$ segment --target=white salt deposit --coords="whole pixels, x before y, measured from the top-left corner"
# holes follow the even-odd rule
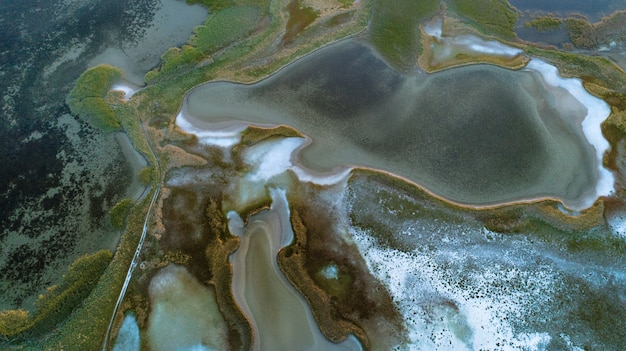
[[[343,167],[336,171],[329,173],[320,173],[311,171],[298,164],[295,164],[291,161],[297,157],[295,156],[305,143],[305,139],[296,137],[292,137],[268,141],[260,143],[249,148],[244,153],[244,161],[253,167],[247,178],[254,182],[265,182],[278,175],[282,174],[288,170],[293,171],[301,182],[308,182],[319,185],[326,186],[341,183],[346,181],[351,173],[352,167]]]
[[[424,29],[425,33],[429,35],[438,39],[442,39],[443,29],[443,20],[439,17],[436,18],[436,19],[432,21],[425,24]]]
[[[134,95],[138,89],[139,88],[131,84],[130,82],[120,82],[112,86],[111,90],[120,91],[124,92],[124,96],[123,100],[128,101],[132,95]]]
[[[350,175],[352,167],[342,167],[332,173],[320,173],[311,171],[298,164],[291,163],[298,150],[305,145],[306,139],[295,137],[265,141],[246,149],[243,154],[245,162],[253,168],[247,179],[254,182],[264,182],[275,176],[279,175],[288,170],[292,170],[300,181],[326,186],[344,182]],[[204,145],[218,146],[224,148],[230,148],[237,144],[241,141],[241,132],[247,128],[245,124],[231,125],[223,129],[211,128],[211,126],[201,127],[193,125],[182,110],[176,117],[176,124],[182,131],[197,136],[200,143]]]
[[[595,196],[588,197],[582,207],[587,208],[591,206],[599,196],[609,196],[614,190],[614,177],[612,173],[603,167],[603,160],[604,154],[608,151],[610,146],[608,142],[604,137],[602,133],[601,126],[602,122],[610,115],[610,107],[606,102],[592,95],[585,90],[580,79],[576,78],[564,78],[560,76],[556,67],[538,59],[531,59],[526,68],[540,73],[545,82],[549,85],[565,89],[576,99],[587,108],[587,113],[582,123],[582,130],[588,142],[595,150],[598,167],[598,182],[596,185]]]
[[[430,253],[418,252],[404,252],[379,246],[371,236],[364,232],[352,229],[352,235],[370,270],[388,289],[405,320],[410,344],[401,346],[401,350],[544,350],[552,338],[547,333],[535,332],[516,332],[511,322],[523,317],[534,301],[544,303],[543,299],[549,299],[555,279],[549,270],[539,270],[535,272],[521,271],[514,268],[484,267],[472,273],[462,272],[462,277],[445,263],[473,261],[474,257],[465,257],[458,252]],[[527,281],[526,286],[532,286],[532,292],[505,288],[520,280]],[[441,303],[441,299],[452,302]]]
[[[438,39],[439,44],[446,48],[439,55],[446,57],[453,52],[463,51],[467,53],[488,54],[488,55],[514,57],[521,54],[522,50],[502,43],[494,40],[485,40],[479,37],[472,35],[462,35],[451,37],[443,36],[443,22],[440,17],[424,26],[425,33]]]
[[[451,45],[455,45],[461,47],[465,47],[474,52],[484,54],[499,56],[504,56],[511,57],[516,56],[522,53],[520,49],[506,45],[494,40],[484,40],[478,37],[471,35],[462,35],[451,38]]]
[[[292,168],[291,160],[293,152],[301,146],[306,141],[302,138],[293,137],[289,138],[284,138],[263,142],[246,149],[244,153],[244,160],[248,165],[252,165],[255,169],[247,175],[253,182],[266,181],[275,176],[283,173],[288,169]]]
[[[311,171],[306,169],[299,165],[294,165],[291,169],[297,176],[300,181],[313,183],[313,184],[326,186],[340,183],[345,182],[349,177],[353,168],[351,167],[345,167],[336,171],[332,173],[325,174],[319,173],[315,173]]]
[[[225,148],[230,148],[240,142],[241,138],[241,132],[247,128],[243,125],[219,130],[215,130],[208,128],[204,128],[198,127],[192,124],[182,111],[176,116],[176,125],[183,131],[197,136],[200,143],[209,146],[215,146]]]
[[[606,219],[609,226],[614,234],[619,237],[626,240],[626,211],[620,210],[622,211],[618,211],[606,214]]]
[[[338,279],[338,267],[334,264],[330,264],[323,268],[321,272],[323,276],[327,279]]]

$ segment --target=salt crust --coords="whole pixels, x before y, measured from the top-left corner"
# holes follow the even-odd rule
[[[462,47],[467,49],[476,53],[501,56],[513,57],[523,53],[523,51],[517,48],[506,45],[494,40],[485,40],[479,37],[472,35],[460,35],[452,37],[444,36],[442,26],[444,25],[440,17],[437,20],[424,26],[424,30],[427,34],[436,38],[443,44],[451,48],[454,47]]]
[[[130,85],[130,83],[118,83],[114,85],[113,85],[111,89],[112,90],[117,91],[121,91],[125,94],[124,95],[123,101],[128,101],[132,95],[134,95],[137,90],[137,88]]]
[[[230,148],[237,144],[241,141],[241,132],[247,127],[241,126],[236,128],[217,130],[200,128],[192,124],[182,111],[176,116],[176,125],[184,132],[195,135],[202,145],[213,146],[224,148]]]
[[[603,167],[603,155],[609,148],[609,144],[602,134],[600,125],[610,115],[610,107],[602,100],[588,93],[584,88],[580,79],[572,78],[564,78],[559,75],[556,67],[538,59],[531,59],[526,68],[539,73],[546,83],[551,86],[565,89],[576,99],[587,108],[587,114],[582,123],[582,130],[588,142],[595,150],[597,164],[598,180],[593,193],[585,199],[577,210],[582,210],[591,206],[601,196],[610,196],[614,191],[614,177],[612,173]],[[250,177],[256,181],[264,181],[289,169],[293,171],[301,181],[322,185],[330,185],[344,181],[349,175],[352,169],[347,167],[329,175],[317,175],[299,165],[294,165],[291,161],[298,149],[303,146],[304,140],[297,142],[288,138],[283,141],[260,144],[258,148],[253,151],[249,151],[247,161],[256,166],[257,170]],[[472,35],[463,35],[455,37],[442,37],[441,20],[425,27],[426,33],[436,37],[447,45],[458,46],[463,46],[475,52],[492,55],[514,56],[523,53],[520,49],[514,48],[496,41],[488,41]],[[202,144],[230,148],[241,141],[240,133],[247,127],[243,125],[227,129],[214,130],[197,127],[192,124],[182,111],[176,118],[176,125],[186,132],[196,135]],[[260,157],[262,161],[256,161]]]
[[[352,228],[351,233],[370,270],[388,289],[404,318],[409,334],[410,345],[402,345],[402,350],[424,350],[443,349],[466,350],[482,349],[496,350],[544,350],[552,338],[548,334],[539,332],[516,333],[510,322],[523,317],[526,313],[525,308],[532,309],[533,299],[548,298],[554,279],[549,271],[525,272],[514,269],[490,268],[471,274],[471,283],[459,286],[444,266],[437,265],[440,253],[431,255],[415,252],[405,252],[381,247],[366,232]],[[525,291],[506,290],[489,293],[491,289],[503,280],[525,279],[536,286],[536,293],[529,297]],[[440,317],[434,320],[425,315],[419,300],[429,296],[439,296],[454,301],[458,310],[444,303],[429,305],[430,311]],[[474,259],[455,252],[447,252],[447,261],[461,262]],[[464,323],[471,329],[471,333],[462,333],[457,326]]]
[[[556,67],[538,59],[531,59],[526,68],[540,73],[544,81],[549,85],[567,90],[573,97],[586,107],[587,113],[582,123],[582,127],[583,133],[588,142],[595,150],[598,167],[598,180],[595,191],[595,196],[590,196],[581,207],[586,208],[591,206],[599,196],[608,196],[614,192],[614,177],[612,173],[603,167],[603,155],[609,150],[610,146],[608,142],[604,137],[602,133],[601,126],[602,122],[608,118],[611,112],[608,104],[604,101],[592,95],[585,90],[580,79],[576,78],[564,78],[560,76]]]
[[[580,79],[576,78],[564,78],[559,75],[558,68],[539,59],[534,58],[529,61],[525,69],[538,72],[546,83],[553,87],[565,89],[577,100],[587,108],[587,114],[582,123],[582,130],[589,144],[595,149],[596,155],[598,178],[594,194],[585,199],[578,210],[590,208],[599,196],[610,196],[614,191],[614,175],[603,166],[603,156],[609,149],[610,145],[603,135],[601,129],[602,122],[608,118],[611,112],[608,103],[592,95],[585,90]],[[487,41],[472,35],[461,35],[454,37],[443,37],[442,20],[439,18],[434,21],[425,25],[424,30],[427,34],[434,37],[447,46],[461,46],[478,53],[503,56],[515,56],[521,54],[522,50],[494,41]]]

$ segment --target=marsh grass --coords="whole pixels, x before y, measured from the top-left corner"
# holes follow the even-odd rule
[[[594,26],[584,17],[573,16],[565,19],[564,21],[566,29],[570,37],[571,42],[575,47],[583,49],[592,49],[598,47],[597,37]]]
[[[153,172],[152,167],[149,166],[142,168],[139,173],[138,176],[139,181],[145,186],[146,186],[150,185],[153,179]]]
[[[319,12],[314,10],[312,7],[303,5],[301,0],[293,0],[288,4],[287,8],[289,16],[286,26],[286,30],[281,41],[283,45],[291,43],[296,36],[319,17]]]
[[[234,147],[240,149],[247,148],[257,144],[260,142],[273,138],[280,138],[297,137],[304,138],[303,134],[297,130],[288,126],[282,125],[271,128],[266,128],[254,126],[250,126],[241,133],[241,140],[239,144]]]
[[[120,201],[112,207],[109,213],[109,217],[111,225],[115,229],[121,229],[124,227],[126,219],[129,214],[130,210],[135,202],[129,198],[125,198]]]
[[[546,15],[548,16],[543,16],[535,18],[525,22],[524,26],[527,28],[534,28],[539,31],[542,32],[552,31],[560,29],[562,27],[563,21],[561,18],[558,18],[551,15]]]
[[[234,41],[242,39],[247,36],[255,29],[263,14],[263,9],[253,6],[238,6],[222,10],[209,17],[204,25],[198,26],[194,29],[194,33],[188,43],[206,55],[226,46]]]
[[[214,63],[211,54],[247,37],[257,28],[259,22],[265,13],[263,9],[255,6],[237,6],[220,10],[209,17],[204,24],[196,27],[187,44],[179,48],[169,48],[161,58],[162,62],[158,69],[148,72],[145,78],[147,82],[155,82],[169,73],[180,74],[181,71],[194,69],[197,65]]]
[[[186,3],[189,5],[199,4],[207,8],[212,11],[217,11],[230,7],[234,5],[234,0],[186,0]]]
[[[419,51],[420,33],[418,29],[419,21],[435,15],[439,11],[440,2],[435,0],[415,1],[391,0],[374,0],[372,4],[373,8],[369,26],[370,41],[382,56],[397,68],[406,69],[412,66]]]
[[[528,55],[541,58],[558,67],[560,74],[566,77],[578,77],[587,83],[591,83],[602,86],[619,93],[626,93],[626,73],[617,65],[604,57],[596,56],[587,56],[553,50],[543,49],[529,46],[524,49]]]
[[[448,0],[449,8],[473,27],[477,29],[483,34],[496,36],[506,39],[513,39],[516,37],[515,30],[515,26],[517,19],[517,14],[514,8],[509,4],[507,0]]]
[[[100,65],[84,71],[75,83],[66,100],[71,112],[98,129],[105,131],[116,131],[120,129],[120,124],[116,117],[115,111],[106,103],[105,99],[113,84],[123,77],[123,72],[118,68],[108,65]]]
[[[106,330],[122,285],[140,237],[145,216],[152,194],[148,194],[142,201],[140,205],[133,207],[127,221],[127,228],[119,243],[114,256],[99,279],[94,276],[90,277],[95,285],[91,293],[82,302],[65,322],[58,328],[44,338],[32,342],[24,346],[24,350],[99,350],[102,346],[104,331]]]
[[[531,204],[512,204],[483,209],[475,209],[456,206],[431,196],[418,187],[403,180],[384,173],[370,170],[356,169],[349,181],[349,197],[373,196],[371,203],[378,204],[369,208],[366,202],[355,202],[354,207],[349,214],[352,224],[367,230],[384,245],[400,250],[408,249],[398,237],[397,229],[379,216],[372,216],[372,213],[393,213],[394,220],[422,218],[435,220],[441,223],[478,223],[491,231],[506,235],[522,235],[531,240],[535,240],[559,247],[564,251],[569,253],[602,256],[608,254],[617,257],[626,253],[626,240],[613,235],[604,224],[602,203],[598,203],[582,213],[574,217],[566,215],[558,209],[558,203],[554,201],[543,201]]]
[[[48,288],[46,293],[40,295],[35,304],[36,310],[32,317],[25,310],[12,310],[0,312],[0,335],[7,339],[21,338],[35,336],[40,336],[52,330],[70,315],[91,292],[111,260],[113,254],[106,249],[92,254],[81,256],[69,266],[68,271],[59,285]]]

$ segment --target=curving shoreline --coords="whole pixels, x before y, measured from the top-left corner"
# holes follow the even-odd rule
[[[573,197],[564,192],[560,194],[552,192],[546,193],[542,191],[529,195],[505,196],[498,200],[472,200],[466,196],[458,198],[447,190],[443,191],[446,183],[436,182],[437,186],[432,188],[432,181],[424,181],[423,175],[415,178],[414,173],[399,163],[390,163],[389,154],[384,153],[374,157],[385,157],[379,161],[373,161],[368,143],[375,143],[392,150],[396,148],[384,140],[368,140],[364,144],[358,142],[356,138],[380,138],[379,131],[384,133],[385,127],[362,132],[345,131],[338,134],[337,130],[348,130],[349,126],[332,120],[320,112],[311,112],[317,107],[299,102],[284,109],[281,100],[287,98],[274,91],[282,89],[279,81],[286,81],[277,74],[253,85],[240,85],[224,82],[208,83],[204,86],[197,87],[186,95],[183,106],[176,120],[177,126],[182,130],[197,136],[201,142],[227,148],[235,144],[239,133],[247,124],[264,126],[286,124],[292,126],[310,137],[311,141],[302,146],[291,156],[298,167],[328,174],[329,170],[334,170],[358,167],[377,169],[408,179],[413,183],[453,203],[476,208],[490,207],[519,202],[530,202],[548,199],[557,199],[573,210],[582,210],[591,206],[599,196],[608,196],[612,190],[612,178],[610,173],[602,167],[601,156],[606,150],[607,141],[601,146],[598,137],[599,125],[609,114],[601,115],[608,110],[608,105],[585,91],[579,82],[580,89],[568,79],[564,78],[553,84],[542,83],[549,89],[556,89],[553,94],[557,94],[553,99],[559,94],[558,89],[565,89],[568,95],[576,99],[581,105],[580,110],[571,110],[567,113],[576,113],[584,122],[584,128],[577,126],[576,121],[570,121],[563,116],[560,128],[547,118],[540,123],[558,133],[577,133],[592,146],[578,157],[596,163],[591,168],[598,169],[585,176],[598,181],[593,190],[588,189]],[[561,148],[560,154],[549,156],[551,160],[546,165],[563,164],[563,159],[572,158],[562,153],[571,151],[573,144],[565,148],[557,145],[567,138],[565,134],[561,135],[558,143],[549,139],[554,136],[547,134],[543,137],[554,151],[554,147]],[[311,157],[332,157],[327,147],[317,152],[319,146],[329,142],[339,148],[339,153],[349,152],[332,163],[324,162],[322,168]],[[561,179],[560,183],[551,183],[550,189],[558,184],[570,186],[569,183],[581,185],[580,180],[568,180],[562,175],[574,171],[574,166],[563,165],[567,171],[554,172],[548,178]],[[394,93],[386,100],[378,100],[389,109],[389,101],[407,101],[411,93]],[[544,81],[548,78],[539,70],[543,67],[534,63],[520,72],[536,72]],[[399,86],[411,86],[415,80],[406,79],[404,83],[393,83]],[[370,123],[375,116],[368,112],[369,117],[361,118],[362,123]],[[544,99],[538,93],[532,92],[527,99],[536,98]],[[295,65],[283,69],[281,72],[297,71]],[[312,125],[307,119],[319,119],[319,126]],[[585,118],[584,108],[596,110]],[[551,105],[546,105],[540,114],[555,108]],[[477,70],[475,65],[462,70]],[[456,71],[446,70],[443,74],[451,74]],[[229,118],[236,118],[237,122],[228,122]],[[267,90],[273,92],[268,95],[262,91]],[[320,135],[324,135],[322,141],[318,140]],[[396,122],[387,122],[388,126]],[[324,127],[329,132],[323,133]],[[571,191],[564,188],[560,191]],[[411,140],[404,138],[402,142]],[[410,87],[408,91],[416,90]],[[214,120],[212,116],[219,117]],[[343,94],[341,89],[338,94]],[[594,122],[589,122],[592,117]],[[216,112],[210,112],[213,108]],[[294,120],[291,116],[297,116]],[[219,129],[213,129],[216,125]],[[534,87],[527,89],[538,89]]]

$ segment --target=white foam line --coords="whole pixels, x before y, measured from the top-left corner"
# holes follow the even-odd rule
[[[557,68],[542,60],[532,58],[526,68],[540,73],[546,83],[552,86],[562,88],[566,90],[575,98],[587,108],[587,113],[582,123],[582,127],[583,133],[589,144],[595,149],[598,166],[598,182],[596,185],[596,193],[594,198],[589,198],[583,206],[586,208],[591,206],[599,196],[609,196],[614,190],[614,177],[612,173],[603,167],[603,160],[604,154],[608,151],[610,146],[608,142],[602,134],[601,125],[609,116],[611,112],[609,105],[604,101],[592,95],[586,91],[582,84],[582,80],[577,78],[564,78],[560,76]]]

